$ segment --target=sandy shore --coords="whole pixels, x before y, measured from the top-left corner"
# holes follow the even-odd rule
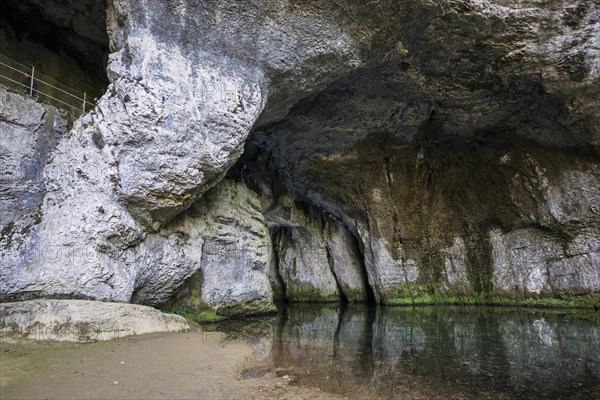
[[[192,332],[144,335],[134,339],[86,344],[42,343],[0,344],[0,398],[5,399],[253,399],[312,399],[321,398],[338,399],[345,398],[323,392],[317,388],[296,386],[271,371],[259,376],[248,377],[245,370],[255,362],[252,348],[243,342],[224,342],[220,333],[207,333],[197,330]]]

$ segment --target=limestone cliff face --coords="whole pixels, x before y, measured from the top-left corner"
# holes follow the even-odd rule
[[[383,302],[433,291],[453,295],[474,295],[480,293],[503,296],[552,295],[562,293],[585,293],[597,291],[600,276],[598,266],[599,233],[596,202],[600,172],[598,162],[592,159],[527,146],[520,150],[512,146],[487,149],[466,142],[467,151],[445,148],[431,150],[421,164],[419,153],[410,146],[384,147],[362,156],[359,151],[325,159],[308,159],[297,166],[306,177],[305,192],[323,207],[327,216],[347,227],[357,240],[369,281],[378,300]]]
[[[273,293],[269,278],[272,266],[272,247],[267,222],[262,214],[259,200],[256,194],[247,188],[245,184],[225,179],[209,191],[189,209],[160,232],[161,237],[167,232],[178,237],[178,243],[174,245],[174,249],[184,247],[189,249],[188,259],[198,265],[197,271],[176,297],[190,297],[197,302],[191,305],[199,308],[210,306],[222,315],[230,316],[258,312],[269,312],[275,310],[273,303]],[[152,292],[157,298],[154,304],[164,304],[172,293],[159,287],[154,289],[143,285],[143,292],[136,293],[134,301],[138,299],[146,301]],[[164,269],[157,269],[154,263],[148,263],[147,268],[148,273],[160,276],[164,274]],[[151,249],[148,251],[141,251],[141,255],[157,253]],[[166,267],[174,262],[166,262]],[[163,254],[172,254],[171,250]],[[164,259],[160,256],[156,259]]]
[[[522,296],[600,291],[600,113],[600,27],[598,3],[583,0],[538,2],[499,0],[484,2],[467,0],[342,2],[254,1],[173,2],[162,0],[115,0],[107,2],[107,29],[111,53],[108,65],[109,86],[96,107],[54,142],[35,160],[73,172],[56,175],[46,168],[43,177],[31,185],[41,205],[36,216],[17,219],[4,204],[0,298],[5,300],[45,296],[76,297],[157,305],[166,302],[187,280],[186,290],[224,314],[271,310],[273,296],[296,300],[376,300],[382,302],[427,293]],[[6,182],[11,205],[25,202],[17,181]],[[19,151],[36,151],[9,147],[2,152],[17,160]],[[3,110],[2,121],[16,120],[15,112]],[[54,19],[51,6],[41,14]]]
[[[43,178],[43,172],[50,154],[60,139],[61,135],[66,128],[66,121],[55,107],[46,107],[38,103],[33,99],[10,93],[0,86],[0,155],[0,167],[2,171],[0,178],[0,225],[4,227],[11,222],[29,213],[34,213],[40,206],[45,194]],[[51,174],[59,174],[63,171],[54,170]]]

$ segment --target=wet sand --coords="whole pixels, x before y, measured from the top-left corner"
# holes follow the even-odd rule
[[[0,343],[0,399],[253,399],[314,399],[318,398],[341,399],[346,397],[321,392],[318,388],[296,386],[271,371],[249,377],[245,371],[254,364],[254,353],[251,347],[242,342],[224,342],[220,333],[203,333],[200,329],[193,332],[145,335],[132,339],[87,344],[59,343]]]

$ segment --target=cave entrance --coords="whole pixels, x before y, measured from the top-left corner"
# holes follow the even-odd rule
[[[106,1],[88,0],[24,0],[17,2],[0,0],[0,51],[4,79],[0,83],[12,89],[21,89],[29,94],[36,94],[39,101],[48,103],[70,111],[79,110],[86,111],[94,105],[94,99],[104,94],[108,85],[106,71],[109,49],[106,25]],[[28,89],[25,81],[30,74],[34,76],[33,82]],[[84,108],[84,100],[89,103]]]

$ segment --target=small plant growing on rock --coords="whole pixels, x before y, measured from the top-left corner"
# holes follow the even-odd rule
[[[12,239],[13,229],[15,226],[15,221],[11,221],[3,227],[3,228],[0,232],[0,242],[5,241],[5,249],[10,250],[12,247]]]
[[[179,306],[178,308],[171,312],[175,314],[179,315],[185,318],[186,320],[198,323],[211,323],[223,321],[228,318],[221,316],[217,315],[213,309],[205,309],[195,312],[189,308],[185,306]]]

